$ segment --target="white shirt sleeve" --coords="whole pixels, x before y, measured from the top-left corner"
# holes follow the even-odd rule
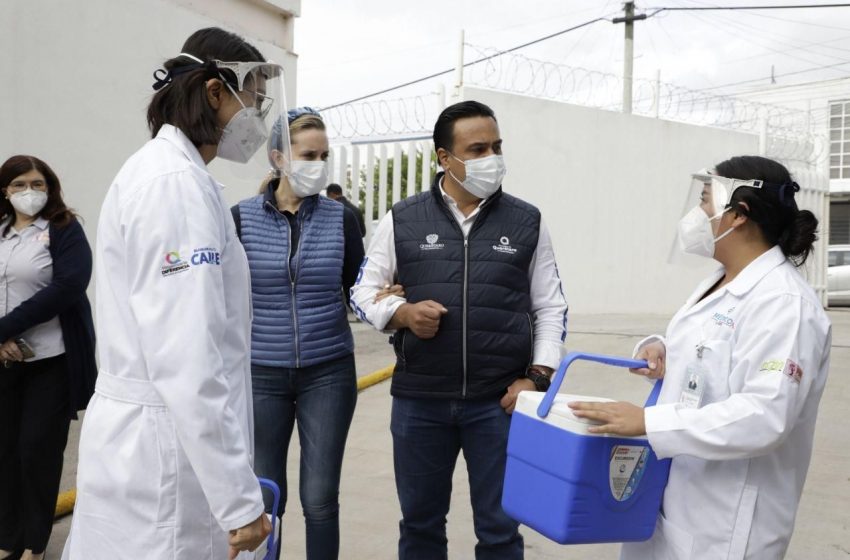
[[[827,373],[831,335],[829,325],[820,324],[810,303],[797,295],[788,294],[767,298],[750,304],[752,311],[745,325],[739,323],[739,334],[731,353],[731,371],[717,372],[733,387],[739,387],[727,399],[694,409],[675,402],[645,408],[645,421],[649,442],[659,458],[688,455],[710,460],[744,459],[766,454],[781,444],[794,427],[801,414],[815,377]]]
[[[639,351],[645,346],[654,342],[660,342],[664,345],[666,350],[666,341],[663,335],[654,334],[647,337],[638,342],[635,346],[633,350],[632,357],[636,358]]]
[[[394,284],[395,278],[397,272],[392,212],[390,211],[381,220],[375,230],[368,250],[359,271],[357,279],[350,292],[350,300],[353,311],[361,320],[383,331],[397,310],[407,300],[398,296],[390,296],[377,303],[374,302],[375,294],[386,286]]]
[[[557,368],[560,362],[567,333],[567,320],[568,306],[562,286],[549,231],[541,217],[538,244],[529,271],[530,293],[534,326],[534,364]]]
[[[221,351],[227,327],[223,275],[219,255],[224,248],[226,233],[220,201],[191,172],[181,172],[164,177],[145,187],[121,208],[130,307],[146,362],[150,381],[169,411],[179,442],[193,468],[216,520],[225,531],[240,528],[253,521],[263,513],[262,495],[249,458],[250,446],[236,413],[229,404],[230,388]],[[195,250],[201,250],[205,256],[203,265],[190,264]],[[166,255],[172,268],[165,270]]]

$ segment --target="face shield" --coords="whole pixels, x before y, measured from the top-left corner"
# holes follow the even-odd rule
[[[669,262],[676,264],[686,264],[690,262],[690,255],[712,257],[720,220],[727,208],[735,191],[741,187],[761,188],[763,183],[759,180],[742,180],[723,177],[715,174],[709,170],[700,170],[692,175],[691,183],[680,220],[677,234],[670,252]]]
[[[283,70],[278,64],[255,62],[227,62],[215,60],[214,62],[225,85],[236,98],[242,107],[231,119],[224,128],[217,152],[218,158],[239,164],[235,167],[226,162],[218,167],[225,167],[225,175],[241,177],[254,182],[255,188],[269,173],[269,167],[275,173],[283,171],[291,160],[288,126],[280,126],[281,121],[285,124],[287,108]]]

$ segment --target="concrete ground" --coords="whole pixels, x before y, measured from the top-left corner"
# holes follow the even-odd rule
[[[846,422],[846,408],[850,398],[850,309],[829,311],[833,326],[832,367],[821,406],[812,462],[799,510],[795,532],[787,558],[791,560],[829,560],[850,559],[850,515],[846,506],[850,501],[850,434]],[[394,487],[391,438],[388,428],[391,402],[388,381],[361,392],[347,444],[341,491],[341,558],[347,560],[382,560],[396,557],[399,511]],[[568,349],[611,354],[628,355],[639,337],[664,330],[668,316],[571,315]],[[624,374],[623,370],[588,364],[577,367],[562,389],[570,393],[600,396],[642,402],[648,392],[645,382]],[[465,467],[461,456],[456,470],[452,506],[448,519],[449,554],[454,559],[473,559],[475,542]],[[527,560],[614,559],[618,557],[618,545],[559,546],[528,528],[524,528]],[[386,336],[354,323],[358,375],[362,376],[392,363],[393,355]],[[305,558],[304,526],[296,491],[284,518],[284,558]],[[79,423],[74,423],[66,454],[66,465],[62,483],[63,490],[74,486]],[[56,523],[47,558],[58,559],[70,526],[70,516]],[[293,490],[298,488],[298,441],[294,436],[289,457],[289,485]]]

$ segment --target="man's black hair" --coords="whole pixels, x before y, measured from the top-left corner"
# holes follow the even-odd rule
[[[440,148],[451,151],[453,147],[453,131],[454,123],[460,119],[472,117],[489,117],[496,120],[495,114],[491,108],[484,104],[479,102],[470,100],[457,103],[450,106],[444,109],[439,116],[434,126],[433,139],[435,147],[435,151]]]

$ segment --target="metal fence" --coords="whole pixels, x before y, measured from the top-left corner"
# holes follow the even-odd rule
[[[431,139],[431,126],[446,103],[445,88],[440,84],[433,93],[390,100],[381,99],[340,106],[322,112],[333,143],[330,160],[332,181],[346,188],[352,200],[365,210],[368,243],[376,223],[396,201],[428,188],[436,170]],[[633,113],[644,116],[752,133],[760,137],[760,154],[785,162],[803,187],[798,199],[801,207],[813,210],[824,225],[829,223],[828,180],[823,162],[828,145],[825,137],[812,129],[810,115],[803,111],[690,89],[656,80],[634,79]],[[479,63],[461,64],[463,84],[613,111],[622,110],[622,79],[615,75],[533,59],[517,53],[501,54],[493,49],[464,45],[483,60]],[[826,242],[819,242],[816,252],[806,269],[809,280],[826,302]]]

